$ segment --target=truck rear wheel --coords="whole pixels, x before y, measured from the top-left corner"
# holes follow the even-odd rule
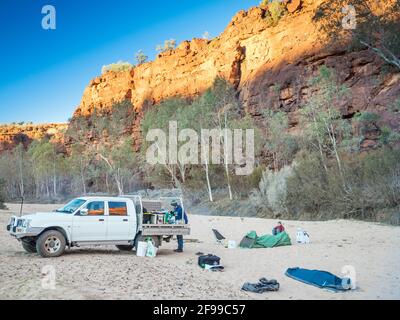
[[[116,245],[117,248],[122,251],[130,251],[135,247],[132,245]]]
[[[22,245],[22,246],[25,251],[29,253],[37,253],[36,247],[36,243],[34,242],[21,241]]]
[[[36,248],[38,253],[43,257],[47,258],[52,257],[56,257],[60,256],[64,253],[66,244],[66,240],[63,234],[56,230],[49,230],[40,235],[36,243]]]
[[[157,236],[148,236],[138,235],[135,240],[135,251],[137,248],[138,242],[141,241],[146,241],[146,239],[150,238],[154,246],[157,248],[161,245],[160,238]]]

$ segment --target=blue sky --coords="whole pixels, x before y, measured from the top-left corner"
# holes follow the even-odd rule
[[[106,0],[0,0],[0,123],[31,121],[36,123],[53,122],[64,122],[68,120],[79,103],[84,89],[91,79],[100,74],[102,66],[120,60],[134,62],[134,54],[141,48],[152,60],[156,56],[155,47],[166,39],[174,38],[179,42],[201,36],[207,30],[212,37],[219,35],[225,28],[233,15],[241,9],[247,9],[258,4],[255,0],[177,0],[164,1]],[[56,10],[56,30],[44,30],[40,24],[44,16],[41,12],[43,5],[53,5]]]

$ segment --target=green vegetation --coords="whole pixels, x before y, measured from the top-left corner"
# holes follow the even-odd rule
[[[284,2],[280,0],[262,0],[259,5],[267,8],[267,12],[266,19],[269,21],[270,25],[275,26],[279,21],[287,12],[286,6]]]
[[[118,72],[128,71],[132,69],[133,67],[133,65],[132,64],[128,62],[118,61],[118,62],[103,66],[102,69],[102,74],[103,74],[109,71]]]
[[[243,128],[252,129],[256,129],[256,151],[259,144],[259,135],[256,127],[250,118],[241,114],[241,107],[234,88],[228,82],[218,77],[214,82],[213,86],[194,101],[178,98],[167,100],[147,111],[142,122],[142,130],[144,139],[151,128],[159,128],[167,132],[169,121],[173,120],[177,121],[178,126],[178,130],[189,128],[196,132],[200,138],[202,129],[238,129]],[[189,165],[183,161],[178,156],[178,164],[174,165],[168,164],[162,165],[163,169],[157,174],[152,174],[151,182],[165,184],[165,177],[169,177],[175,187],[182,187],[193,182],[191,177],[196,177],[196,181],[197,187],[200,187],[199,180],[203,181],[206,187],[209,200],[213,202],[213,182],[210,176],[217,176],[217,182],[225,181],[229,198],[233,200],[232,173],[233,169],[228,160],[224,147],[222,147],[219,161],[221,165],[211,164],[211,159],[206,158],[202,158],[202,164],[196,165]],[[219,137],[219,142],[223,146],[228,142],[223,137]],[[201,154],[201,140],[198,147]],[[161,170],[159,166],[152,170]],[[177,148],[184,144],[182,141]],[[204,178],[199,178],[202,174]],[[146,150],[147,144],[143,150]],[[237,190],[239,194],[241,190]]]
[[[298,164],[293,175],[287,181],[288,188],[287,205],[293,219],[307,214],[311,217],[328,219],[334,217],[345,218],[369,219],[374,220],[376,214],[382,210],[399,207],[400,201],[399,193],[400,189],[400,154],[399,150],[384,149],[371,152],[366,156],[354,155],[345,159],[342,164],[343,175],[347,185],[343,188],[342,178],[333,160],[328,163],[328,171],[322,166],[319,157],[316,153],[310,154],[302,154],[298,156]]]
[[[273,162],[273,168],[276,170],[283,166],[288,165],[292,161],[295,154],[298,148],[298,144],[295,138],[291,135],[287,133],[289,127],[287,115],[283,112],[279,111],[278,112],[274,112],[268,109],[269,110],[265,110],[264,115],[265,120],[264,123],[267,130],[265,149],[271,153]]]

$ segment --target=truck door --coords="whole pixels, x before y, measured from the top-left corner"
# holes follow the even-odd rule
[[[136,219],[134,206],[129,203],[129,205],[126,201],[120,200],[122,201],[108,201],[108,221],[107,240],[133,240],[135,236],[136,232],[134,226]]]
[[[72,229],[72,241],[102,241],[106,240],[107,228],[107,217],[105,214],[105,201],[93,201],[87,203],[80,211],[75,214],[73,218]]]

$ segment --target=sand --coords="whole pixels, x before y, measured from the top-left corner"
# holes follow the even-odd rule
[[[134,252],[121,252],[111,246],[73,248],[58,258],[44,259],[35,254],[26,253],[19,242],[11,237],[5,229],[10,216],[19,210],[18,205],[8,204],[10,210],[0,211],[0,299],[222,299],[400,299],[400,276],[398,272],[400,263],[400,228],[368,222],[338,220],[320,222],[282,221],[294,242],[297,226],[307,230],[311,237],[311,243],[306,245],[294,244],[290,246],[267,249],[228,249],[215,243],[211,228],[217,228],[226,238],[239,242],[248,231],[254,230],[259,234],[269,233],[277,221],[265,219],[189,215],[192,234],[186,237],[200,242],[186,242],[184,254],[171,251],[176,247],[176,240],[162,245],[156,258],[138,258]],[[325,270],[342,277],[345,265],[355,271],[357,289],[347,292],[335,293],[298,282],[283,275],[288,267],[298,267]],[[244,282],[255,282],[262,277],[278,280],[281,286],[279,291],[260,294],[244,292],[240,290]],[[212,272],[201,269],[197,264],[196,252],[211,253],[221,256],[221,262],[225,268],[225,272]],[[49,265],[55,270],[56,289],[42,287],[43,277],[42,268]],[[60,206],[54,205],[25,205],[24,212],[49,211]]]

